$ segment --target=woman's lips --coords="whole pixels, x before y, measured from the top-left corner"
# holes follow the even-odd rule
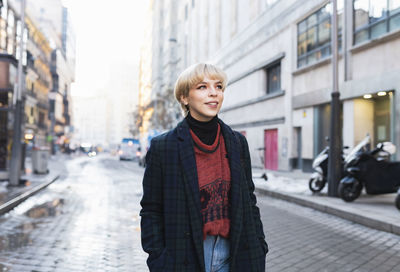
[[[206,104],[206,105],[212,108],[217,108],[218,106],[218,102],[209,102],[204,104]]]

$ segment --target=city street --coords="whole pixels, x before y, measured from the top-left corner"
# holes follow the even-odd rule
[[[142,252],[140,242],[140,220],[139,216],[143,168],[138,167],[137,162],[119,161],[117,157],[106,155],[94,157],[77,157],[65,162],[68,173],[40,193],[30,198],[15,209],[0,218],[0,271],[119,271],[148,271],[145,264],[146,254]],[[259,205],[270,250],[267,262],[267,271],[391,271],[400,271],[400,237],[392,234],[371,229],[330,215],[262,195],[258,195]]]

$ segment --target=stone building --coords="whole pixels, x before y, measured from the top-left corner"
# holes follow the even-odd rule
[[[215,63],[228,73],[229,83],[220,117],[232,127],[246,135],[251,153],[253,166],[276,170],[288,170],[299,168],[309,172],[312,160],[327,143],[325,138],[329,133],[331,88],[332,84],[331,51],[331,21],[332,7],[330,1],[322,0],[269,0],[203,0],[163,0],[163,4],[173,8],[173,15],[168,15],[165,7],[163,15],[175,18],[179,30],[171,33],[176,33],[177,62],[176,66],[179,72],[185,67],[196,62],[205,61]],[[385,140],[400,146],[400,122],[396,122],[400,115],[399,82],[396,78],[400,71],[400,5],[399,1],[359,0],[350,1],[338,0],[339,36],[339,89],[341,96],[343,144],[352,147],[368,133],[372,136],[372,145]],[[170,36],[168,31],[164,31],[159,43],[165,52]],[[158,70],[158,74],[169,75]]]

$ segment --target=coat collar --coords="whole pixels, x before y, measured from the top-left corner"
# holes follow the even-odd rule
[[[241,153],[239,139],[235,136],[235,132],[221,120],[218,118],[225,143],[225,147],[228,154],[231,176],[231,187],[230,198],[231,208],[230,213],[231,217],[230,230],[231,257],[235,256],[237,251],[240,234],[242,229],[243,209],[241,182],[243,176],[243,172],[241,164],[240,151]],[[189,127],[185,119],[177,125],[177,134],[180,157],[186,182],[189,189],[187,192],[189,198],[193,200],[196,208],[196,211],[190,211],[191,216],[197,216],[196,220],[191,220],[197,222],[202,222],[201,212],[200,197],[196,163],[193,142],[189,131]],[[203,256],[202,237],[202,233],[201,233],[195,237],[195,244],[201,244],[197,246],[201,249],[199,253]]]

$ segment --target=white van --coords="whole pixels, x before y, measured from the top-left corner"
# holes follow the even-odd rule
[[[140,158],[140,147],[139,140],[132,138],[123,138],[121,144],[120,143],[119,155],[119,159],[122,160],[134,160]]]

